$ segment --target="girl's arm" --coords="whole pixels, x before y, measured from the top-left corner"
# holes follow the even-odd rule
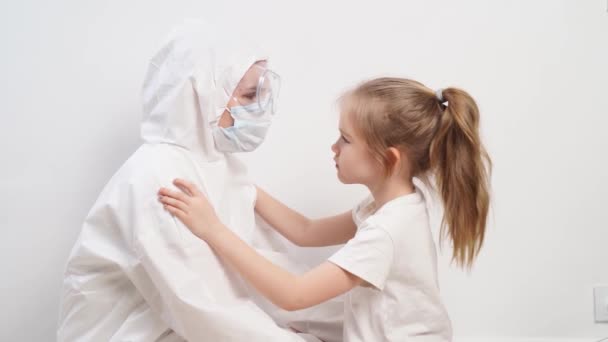
[[[329,262],[325,262],[304,274],[299,276],[291,273],[264,258],[231,231],[223,226],[213,228],[213,233],[209,234],[206,240],[210,246],[263,295],[280,308],[290,311],[304,309],[321,303],[348,291],[361,283],[359,278]]]
[[[205,241],[260,292],[276,305],[286,310],[297,310],[313,306],[346,292],[362,283],[361,279],[354,275],[329,262],[325,262],[308,272],[300,276],[294,275],[270,262],[259,254],[220,222],[210,204],[203,194],[190,183],[181,180],[177,180],[173,183],[180,188],[184,193],[163,188],[159,192],[160,200],[168,211],[179,218],[194,234]]]
[[[316,220],[312,220],[304,216],[280,202],[257,186],[257,199],[255,207],[256,211],[273,227],[282,235],[296,245],[306,247],[317,247],[341,244],[345,243],[355,235],[356,230],[356,226],[352,218],[350,211],[334,216]]]

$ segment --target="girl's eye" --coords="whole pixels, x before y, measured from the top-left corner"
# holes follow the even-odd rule
[[[342,140],[346,143],[349,143],[349,141],[342,135],[340,136]]]
[[[247,94],[243,95],[243,97],[249,100],[253,100],[254,99],[256,95],[252,93],[253,94]]]

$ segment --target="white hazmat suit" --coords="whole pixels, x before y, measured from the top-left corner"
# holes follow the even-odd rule
[[[306,310],[287,312],[274,306],[260,296],[179,221],[164,210],[156,194],[161,187],[175,188],[171,183],[176,177],[194,182],[207,196],[223,223],[270,260],[294,272],[303,272],[306,268],[289,258],[276,232],[262,224],[254,213],[256,192],[243,163],[234,155],[217,151],[211,132],[239,81],[251,65],[266,58],[238,40],[221,37],[221,33],[200,22],[190,20],[174,31],[150,62],[143,89],[144,116],[140,132],[144,142],[111,178],[87,216],[80,235],[70,255],[65,272],[57,336],[59,341],[293,341],[318,340],[306,334],[297,334],[286,326],[291,326],[327,341],[340,341],[343,304],[336,300]]]

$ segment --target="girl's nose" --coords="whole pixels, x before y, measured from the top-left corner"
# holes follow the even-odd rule
[[[333,153],[334,152],[336,154],[338,153],[338,149],[337,142],[335,142],[335,143],[331,145],[331,149]]]

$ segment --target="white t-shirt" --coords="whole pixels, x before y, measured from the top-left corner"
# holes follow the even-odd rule
[[[353,209],[353,218],[357,226],[356,235],[342,248],[330,257],[329,261],[364,280],[367,284],[355,288],[347,293],[345,299],[344,342],[412,341],[419,342],[444,342],[452,340],[451,324],[440,296],[437,277],[437,258],[425,202],[417,188],[415,193],[402,196],[390,201],[377,210],[371,196],[366,199]]]

